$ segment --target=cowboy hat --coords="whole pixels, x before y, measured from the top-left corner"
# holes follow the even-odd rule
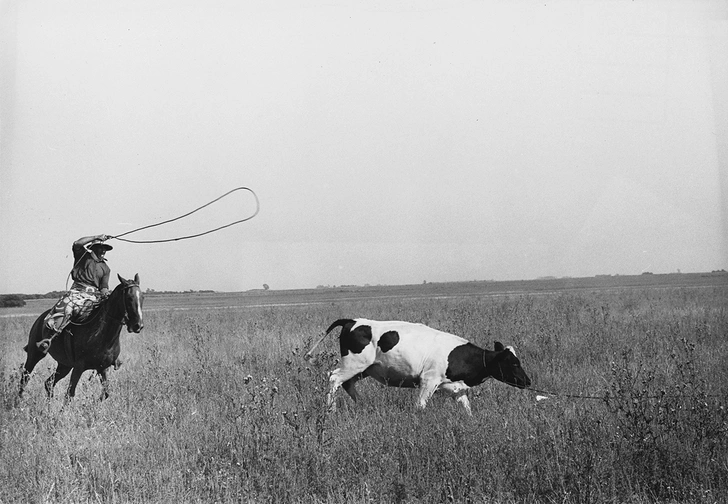
[[[113,248],[112,246],[102,241],[103,240],[96,239],[89,243],[88,248],[99,247],[105,250],[112,250]]]

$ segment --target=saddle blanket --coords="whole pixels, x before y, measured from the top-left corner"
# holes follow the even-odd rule
[[[46,317],[45,321],[48,326],[54,328],[58,331],[62,330],[69,322],[82,323],[88,320],[96,308],[101,304],[103,300],[97,291],[93,292],[74,290],[70,290],[65,293],[54,306]]]

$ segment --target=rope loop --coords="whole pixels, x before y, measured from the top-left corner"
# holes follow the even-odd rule
[[[252,219],[259,213],[260,205],[257,195],[253,190],[243,186],[232,189],[221,196],[183,215],[161,222],[145,226],[114,236],[108,238],[131,243],[145,244],[154,243],[162,243],[176,241],[198,237],[206,235],[232,226]],[[156,227],[176,221],[187,217],[200,210],[207,207],[233,193],[242,190],[247,191],[251,193],[255,199],[256,207],[255,212],[251,215],[247,217],[210,230],[195,234],[168,239],[154,240],[134,240],[123,238],[122,237],[139,231]]]

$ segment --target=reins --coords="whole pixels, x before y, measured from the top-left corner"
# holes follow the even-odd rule
[[[142,244],[147,243],[162,243],[183,240],[202,236],[251,220],[259,213],[260,205],[257,195],[253,190],[247,187],[242,186],[233,189],[213,200],[183,215],[157,223],[145,226],[114,236],[110,236],[109,239],[115,239],[125,242]],[[243,190],[250,192],[255,200],[256,206],[254,213],[249,216],[204,232],[169,239],[153,240],[134,240],[123,238],[122,237],[139,231],[156,227],[183,219],[209,206],[235,192]]]

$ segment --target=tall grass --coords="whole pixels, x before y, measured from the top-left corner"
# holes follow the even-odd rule
[[[60,393],[49,403],[41,387],[52,368],[50,360],[39,365],[21,402],[15,405],[17,367],[23,361],[22,346],[32,319],[0,319],[0,480],[0,502],[436,502],[639,502],[719,502],[728,492],[728,312],[728,287],[705,289],[677,289],[428,300],[355,301],[326,305],[190,312],[148,312],[143,334],[124,336],[121,369],[111,374],[111,399],[99,403],[100,386],[96,378],[82,379],[75,400],[65,406]],[[490,381],[472,391],[473,418],[467,416],[450,398],[436,395],[425,410],[418,410],[413,390],[390,389],[366,380],[359,384],[361,400],[356,405],[341,392],[338,412],[328,415],[324,403],[329,371],[337,365],[335,337],[326,342],[313,363],[301,359],[313,339],[332,321],[343,316],[419,321],[463,336],[491,349],[494,340],[514,345],[536,388],[558,394],[538,402],[533,394]],[[576,399],[566,395],[593,395],[599,399]]]

